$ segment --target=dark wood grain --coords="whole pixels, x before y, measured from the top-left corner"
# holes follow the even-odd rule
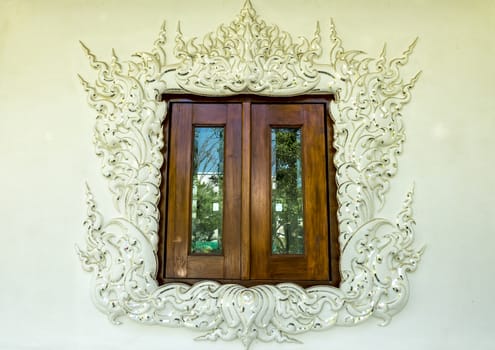
[[[241,165],[241,140],[237,135],[241,130],[241,104],[207,104],[173,103],[172,107],[168,192],[167,241],[166,278],[240,278],[240,238],[238,233],[240,229]],[[201,126],[224,127],[225,140],[224,163],[224,194],[222,240],[223,250],[221,256],[211,255],[190,255],[191,223],[192,155],[193,131],[195,126]]]
[[[328,103],[333,96],[317,96],[271,98],[245,95],[223,98],[213,98],[188,95],[166,95],[165,99],[169,105],[169,113],[164,124],[165,145],[164,152],[165,161],[162,176],[160,211],[159,273],[158,280],[162,283],[176,281],[194,283],[203,279],[211,279],[226,283],[239,283],[248,286],[289,281],[305,286],[324,284],[338,285],[340,281],[336,190],[332,143],[333,135],[332,122],[329,117]],[[219,255],[190,255],[192,150],[193,128],[197,126],[225,126],[223,254]],[[304,208],[305,251],[304,255],[271,255],[271,178],[270,157],[271,141],[270,130],[271,126],[280,127],[302,127],[302,149]]]
[[[251,267],[251,279],[309,280],[329,280],[328,247],[328,224],[326,162],[326,144],[324,106],[320,104],[252,104],[252,165],[251,202],[257,204],[252,206],[251,217],[252,236]],[[273,127],[300,127],[302,131],[303,206],[303,215],[305,244],[305,252],[301,255],[273,255],[271,249],[271,157],[271,131]]]
[[[242,175],[241,191],[241,229],[240,233],[241,239],[241,280],[245,281],[251,279],[250,272],[251,233],[251,222],[250,218],[251,214],[251,140],[251,101],[243,101],[242,106],[242,156],[242,167],[241,171]]]

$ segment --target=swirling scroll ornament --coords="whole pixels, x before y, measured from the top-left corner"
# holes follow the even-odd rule
[[[219,95],[230,95],[242,93],[253,93],[272,96],[301,94],[310,90],[316,86],[319,81],[319,75],[314,66],[313,60],[321,54],[319,24],[312,40],[301,38],[299,43],[294,43],[292,37],[286,32],[282,31],[276,26],[270,26],[260,19],[251,5],[248,1],[236,19],[228,25],[222,25],[216,31],[206,35],[201,44],[196,44],[196,37],[185,42],[179,27],[176,41],[175,54],[181,60],[180,68],[176,72],[176,81],[184,90],[199,94],[210,94],[214,90]]]
[[[415,248],[411,205],[413,190],[409,192],[395,223],[375,216],[384,202],[391,178],[397,173],[398,156],[402,150],[405,134],[400,111],[407,102],[418,75],[405,82],[401,77],[400,67],[406,64],[415,42],[398,58],[387,60],[384,50],[376,60],[358,51],[344,51],[332,22],[330,59],[326,64],[313,62],[321,55],[319,28],[313,40],[302,39],[302,44],[294,45],[289,35],[259,19],[248,0],[238,17],[229,25],[223,25],[214,33],[208,34],[199,46],[192,40],[185,43],[179,31],[175,49],[180,63],[167,65],[165,59],[165,25],[150,53],[137,53],[134,60],[121,62],[114,52],[109,63],[101,61],[83,44],[83,49],[98,74],[96,82],[92,84],[81,78],[90,105],[97,112],[94,139],[97,155],[101,158],[103,175],[107,178],[118,216],[105,221],[88,186],[87,193],[86,246],[78,251],[84,270],[93,271],[92,293],[95,305],[115,323],[126,317],[141,323],[190,328],[201,332],[200,340],[227,340],[240,339],[247,349],[255,341],[297,342],[295,335],[312,330],[326,329],[336,325],[352,326],[374,316],[386,325],[406,304],[409,292],[407,273],[416,270],[422,251]],[[214,96],[244,93],[278,96],[317,92],[334,93],[337,97],[331,105],[335,134],[334,141],[338,191],[342,282],[340,287],[318,286],[305,289],[290,283],[250,287],[206,281],[193,285],[171,283],[160,286],[156,283],[160,186],[165,141],[161,132],[167,105],[159,100],[160,95],[172,90],[167,87],[167,74],[172,74],[183,92]]]

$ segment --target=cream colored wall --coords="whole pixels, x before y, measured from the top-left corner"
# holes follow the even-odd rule
[[[119,327],[112,326],[91,304],[89,293],[90,275],[82,272],[73,245],[83,242],[84,184],[87,180],[99,195],[99,202],[109,202],[91,143],[94,114],[87,106],[84,93],[76,78],[77,73],[94,78],[78,43],[82,39],[101,57],[107,59],[113,46],[123,59],[133,51],[149,49],[163,20],[167,19],[171,46],[177,20],[181,18],[184,35],[199,34],[233,18],[242,5],[241,0],[133,1],[16,1],[2,0],[0,6],[0,241],[0,349],[220,349],[241,348],[240,343],[195,343],[192,331],[141,326],[128,322]],[[267,22],[275,23],[294,34],[310,35],[316,19],[322,21],[323,39],[327,38],[329,18],[333,17],[346,48],[363,49],[376,56],[386,40],[390,54],[398,54],[418,35],[420,41],[407,71],[423,70],[423,75],[414,90],[412,102],[404,109],[407,139],[398,174],[393,183],[384,215],[392,215],[412,182],[416,185],[415,206],[418,240],[426,243],[427,249],[418,271],[411,276],[412,293],[408,307],[383,329],[371,321],[354,328],[341,328],[301,336],[304,345],[255,344],[254,349],[467,349],[495,349],[492,318],[495,313],[494,289],[495,203],[495,143],[492,138],[495,128],[493,85],[495,78],[495,2],[478,0],[407,1],[253,0],[254,6]]]

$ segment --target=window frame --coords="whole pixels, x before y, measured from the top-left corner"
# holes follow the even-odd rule
[[[330,110],[330,104],[334,99],[334,94],[323,94],[303,95],[288,97],[270,97],[242,94],[225,97],[213,97],[188,94],[164,94],[160,97],[168,106],[163,129],[165,144],[163,149],[164,163],[162,169],[162,180],[160,188],[162,194],[159,205],[160,211],[160,218],[158,252],[158,268],[157,279],[160,284],[179,282],[191,284],[212,279],[224,283],[234,283],[249,287],[250,286],[291,282],[304,287],[325,284],[331,286],[338,286],[341,278],[339,261],[340,249],[338,238],[338,230],[337,211],[338,207],[337,198],[336,171],[333,159],[335,152],[333,145],[333,123]],[[242,205],[241,212],[241,245],[251,245],[250,230],[250,221],[251,173],[251,108],[252,104],[321,104],[323,108],[323,115],[325,127],[325,150],[327,183],[328,229],[328,256],[329,280],[271,279],[256,279],[250,278],[250,258],[241,253],[241,279],[217,278],[212,278],[205,273],[205,277],[189,278],[167,277],[166,265],[167,245],[166,233],[167,219],[168,178],[169,142],[169,128],[173,103],[192,104],[196,103],[213,104],[229,103],[242,105],[242,138],[250,141],[242,143],[242,164],[241,188]]]
[[[80,77],[90,105],[96,113],[93,143],[101,163],[101,170],[108,183],[108,193],[97,186],[99,196],[94,195],[88,184],[86,190],[85,246],[77,249],[84,270],[93,272],[90,286],[95,306],[116,324],[124,318],[145,324],[187,328],[204,333],[196,339],[230,341],[238,338],[247,349],[255,341],[295,342],[298,334],[340,326],[355,326],[375,316],[385,325],[407,304],[410,288],[408,274],[416,270],[423,250],[416,245],[412,209],[413,188],[409,190],[395,218],[382,217],[391,180],[398,171],[398,162],[405,140],[405,130],[401,111],[411,98],[411,91],[420,76],[403,72],[416,44],[416,39],[398,56],[388,58],[384,49],[376,58],[361,51],[345,49],[332,21],[326,30],[327,45],[322,49],[319,24],[312,38],[302,36],[296,39],[276,25],[268,24],[259,17],[249,0],[231,22],[205,35],[202,41],[184,38],[179,28],[173,49],[177,60],[168,61],[167,34],[164,24],[150,52],[139,51],[123,61],[113,51],[111,60],[101,61],[82,43],[83,49],[97,77],[93,84]],[[162,124],[167,105],[159,100],[160,94],[167,93],[190,93],[211,96],[227,96],[241,93],[270,96],[289,96],[327,92],[337,97],[330,107],[335,122],[334,141],[339,206],[338,211],[342,280],[340,287],[317,286],[304,289],[294,284],[262,285],[249,288],[206,281],[190,286],[180,283],[171,283],[159,286],[156,280],[160,190],[162,157]],[[102,198],[107,200],[103,206],[97,205]],[[236,50],[232,42],[246,50]]]

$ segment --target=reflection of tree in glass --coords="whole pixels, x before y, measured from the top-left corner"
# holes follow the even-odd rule
[[[304,254],[303,219],[302,183],[301,170],[301,129],[278,128],[272,130],[272,247],[272,253],[277,254]]]
[[[193,166],[196,174],[216,174],[223,173],[224,151],[224,129],[221,127],[195,127]]]
[[[222,250],[222,240],[223,188],[223,152],[224,148],[223,135],[223,128],[213,127],[195,127],[192,186],[193,184],[192,213],[192,235],[191,252],[203,254],[219,254]]]

